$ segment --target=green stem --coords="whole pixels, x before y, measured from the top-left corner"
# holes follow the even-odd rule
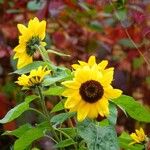
[[[32,108],[29,108],[29,110],[36,112],[42,116],[44,117],[42,118],[46,118],[46,116],[41,112],[36,109]]]
[[[56,140],[59,141],[59,138],[56,133],[55,130],[54,130],[52,125],[50,121],[49,112],[47,110],[45,103],[44,97],[42,93],[41,87],[37,86],[38,91],[41,99],[41,104],[44,115],[45,113],[46,118],[49,123],[51,130]]]
[[[35,45],[35,46],[40,53],[44,61],[47,62],[51,63],[47,52],[45,48],[42,46]]]

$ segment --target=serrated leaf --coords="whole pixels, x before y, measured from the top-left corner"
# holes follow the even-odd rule
[[[29,73],[32,69],[36,69],[40,66],[44,66],[48,65],[48,66],[50,65],[46,62],[40,61],[34,61],[33,63],[29,64],[26,66],[13,72],[13,73],[18,74],[24,74]]]
[[[7,131],[2,134],[3,135],[13,135],[19,138],[20,137],[27,131],[33,127],[29,124],[25,124],[21,126],[17,129],[12,131]]]
[[[38,126],[36,127],[31,129],[27,131],[17,140],[16,141],[14,145],[14,150],[23,150],[29,146],[32,142],[44,136],[44,131],[48,128],[44,126]]]
[[[58,104],[55,105],[51,111],[51,113],[56,112],[57,112],[64,109],[64,101],[61,100]]]
[[[57,144],[55,146],[56,148],[60,148],[67,147],[76,143],[73,139],[67,139],[62,141],[61,141]]]
[[[117,110],[116,106],[112,103],[109,103],[109,108],[110,114],[109,112],[108,120],[111,125],[115,125],[117,120]]]
[[[150,111],[147,110],[143,105],[138,102],[134,100],[135,99],[129,96],[123,95],[118,98],[116,99],[113,99],[113,103],[117,104],[118,105],[124,109],[129,115],[131,117],[136,120],[143,122],[145,122],[149,123],[150,121]]]
[[[51,87],[47,90],[42,93],[46,96],[50,95],[57,96],[61,95],[64,90],[64,87],[58,86],[55,86]]]
[[[114,127],[110,126],[105,126],[103,127],[97,126],[88,120],[86,120],[83,122],[78,124],[77,129],[79,135],[84,139],[88,146],[88,149],[91,150],[119,150],[118,142],[117,141],[117,136]]]
[[[60,124],[67,120],[68,119],[74,116],[76,114],[73,112],[66,112],[68,113],[63,113],[56,115],[51,118],[51,122],[55,123],[56,124]]]

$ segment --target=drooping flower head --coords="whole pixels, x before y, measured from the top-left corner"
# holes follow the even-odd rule
[[[19,80],[15,82],[24,87],[32,87],[38,85],[40,85],[41,84],[43,80],[46,75],[50,74],[50,71],[46,69],[46,67],[43,68],[42,66],[38,67],[38,69],[35,69],[31,70],[30,74],[28,75],[23,74],[17,79]]]
[[[137,132],[130,134],[130,136],[133,140],[134,141],[130,143],[130,145],[133,144],[137,143],[141,143],[145,141],[146,141],[147,136],[145,134],[143,129],[141,128],[138,130],[134,130]]]
[[[19,45],[14,48],[15,56],[14,54],[14,59],[18,58],[17,68],[19,69],[31,63],[32,63],[33,59],[33,55],[36,51],[36,49],[35,45],[40,45],[45,46],[46,44],[47,43],[41,41],[45,38],[46,22],[44,20],[40,22],[38,19],[39,18],[34,17],[36,18],[30,20],[27,27],[22,24],[18,24],[18,29],[21,34],[19,37]]]
[[[65,103],[65,108],[70,109],[70,111],[74,111],[77,112],[77,119],[80,121],[84,120],[86,117],[91,118],[95,118],[99,115],[98,114],[104,117],[104,116],[108,116],[109,112],[109,108],[108,107],[109,103],[108,99],[113,99],[118,97],[121,95],[122,91],[118,89],[114,89],[111,85],[111,83],[113,79],[113,68],[104,70],[106,65],[103,65],[103,62],[99,64],[96,64],[96,62],[90,64],[88,63],[83,62],[83,63],[77,66],[77,64],[74,72],[74,76],[73,80],[69,81],[66,81],[62,83],[65,87],[66,85],[66,89],[63,93],[63,96],[67,97],[67,99]],[[92,55],[89,60],[94,58]],[[103,67],[101,68],[101,70],[99,66]]]

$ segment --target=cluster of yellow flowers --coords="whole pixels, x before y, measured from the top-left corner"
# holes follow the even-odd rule
[[[97,118],[99,114],[103,117],[109,115],[109,100],[119,97],[122,93],[122,91],[118,89],[114,89],[111,85],[113,80],[114,68],[106,68],[108,64],[108,60],[105,60],[100,63],[96,64],[95,56],[91,56],[87,63],[79,60],[79,64],[73,64],[72,66],[74,70],[74,77],[71,81],[66,81],[62,83],[66,88],[62,95],[68,98],[65,103],[65,108],[71,110],[69,111],[77,112],[77,117],[78,121],[82,121],[87,117],[92,119]],[[19,37],[19,45],[14,48],[15,55],[13,57],[18,59],[17,68],[21,68],[33,62],[33,56],[36,51],[37,47],[41,45],[45,47],[46,43],[42,41],[45,37],[46,21],[39,21],[37,17],[29,21],[28,27],[18,23],[18,28],[21,34]],[[39,86],[43,80],[46,75],[50,74],[50,70],[48,70],[44,67],[40,66],[38,69],[31,70],[29,76],[24,74],[20,76],[16,82],[20,85],[26,87],[30,87]],[[146,136],[142,128],[140,130],[136,130],[136,133],[133,133],[129,136],[135,141],[130,144],[140,143],[146,140]]]

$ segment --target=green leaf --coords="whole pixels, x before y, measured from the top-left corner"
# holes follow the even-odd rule
[[[123,21],[126,19],[127,19],[127,10],[123,8],[124,9],[120,9],[116,11],[116,15],[118,19],[118,20]]]
[[[97,21],[94,21],[90,23],[89,27],[94,30],[98,32],[102,32],[103,31],[103,27],[101,23]]]
[[[149,86],[150,84],[150,76],[146,77],[146,82]]]
[[[40,127],[40,125],[34,128],[32,128],[24,133],[18,140],[17,139],[14,145],[14,150],[23,150],[29,146],[32,142],[44,136],[44,131],[48,128],[42,125]]]
[[[17,129],[12,131],[7,131],[2,134],[3,135],[13,135],[19,138],[20,137],[27,131],[33,127],[29,124],[25,124],[21,126]]]
[[[124,132],[119,136],[121,137],[118,137],[120,148],[124,148],[126,150],[143,150],[144,149],[144,145],[136,144],[132,145],[128,145],[132,142],[132,140],[128,133]]]
[[[76,114],[73,112],[66,112],[68,113],[63,113],[56,115],[51,118],[51,122],[55,123],[56,125],[59,124],[63,123],[65,121],[70,118],[74,116]]]
[[[100,124],[98,125],[103,126],[107,126],[111,123],[109,123],[108,119],[104,119],[98,123]]]
[[[66,68],[63,68],[59,67],[58,69],[58,66],[56,72],[54,76],[47,76],[47,78],[43,81],[43,85],[46,86],[48,86],[54,84],[54,83],[64,81],[64,80],[72,78],[72,75],[70,70]]]
[[[60,148],[67,147],[76,143],[73,139],[67,139],[62,141],[61,141],[57,144],[55,146],[56,148]]]
[[[109,103],[109,109],[110,113],[108,117],[108,120],[111,125],[115,125],[117,120],[117,110],[116,106],[112,103]]]
[[[124,38],[120,40],[119,39],[118,44],[119,44],[126,48],[135,48],[135,47],[130,39],[126,38]]]
[[[56,112],[57,112],[64,109],[64,101],[62,100],[57,104],[55,105],[51,111],[51,113]]]
[[[27,8],[32,11],[35,11],[41,9],[42,5],[43,4],[39,1],[36,0],[32,0],[27,3]]]
[[[136,101],[131,97],[129,96],[123,95],[118,98],[116,99],[113,99],[113,104],[114,102],[117,106],[118,105],[124,109],[129,115],[131,117],[136,120],[143,122],[145,122],[149,123],[150,121],[150,111],[149,111],[141,104]]]
[[[76,128],[60,128],[58,129],[64,132],[71,137],[73,137],[77,136],[77,133]]]
[[[0,4],[3,4],[4,2],[4,0],[0,0]]]
[[[142,57],[138,57],[140,58],[134,58],[133,61],[133,67],[134,69],[138,69],[143,65],[144,61]]]
[[[117,141],[117,136],[115,130],[115,128],[111,126],[105,126],[103,127],[97,126],[88,120],[86,120],[83,122],[78,124],[77,129],[79,135],[84,139],[88,146],[88,149],[91,150],[119,150],[118,142]]]
[[[30,95],[32,96],[27,96],[25,100],[25,101],[18,105],[14,107],[14,108],[7,112],[7,113],[4,118],[0,120],[0,123],[6,123],[10,122],[15,119],[17,118],[23,113],[29,109],[29,103],[35,99],[39,97],[35,95]]]
[[[34,61],[33,63],[29,64],[26,66],[20,69],[13,72],[13,73],[18,74],[24,74],[29,73],[32,69],[36,69],[40,66],[47,66],[45,65],[49,66],[50,65],[46,62],[40,61]]]
[[[27,96],[24,101],[29,104],[29,103],[38,98],[40,98],[36,95],[30,95],[32,96]]]
[[[50,95],[56,96],[57,94],[57,96],[61,95],[64,90],[64,87],[58,86],[55,86],[51,87],[47,90],[42,93],[47,96]]]
[[[4,123],[2,124],[10,122],[20,116],[21,114],[29,109],[29,104],[24,102],[16,106],[7,113],[4,118],[0,120],[0,123]]]

